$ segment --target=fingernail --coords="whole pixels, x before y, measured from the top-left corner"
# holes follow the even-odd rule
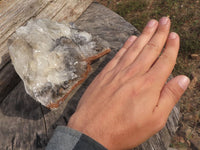
[[[179,86],[184,90],[186,90],[190,82],[190,79],[188,77],[184,76],[178,81]]]
[[[159,22],[160,24],[165,25],[168,23],[169,18],[167,17],[162,17]]]
[[[169,35],[169,39],[175,39],[177,36],[178,35],[174,32],[171,32]]]
[[[149,27],[153,27],[156,23],[156,21],[154,20],[150,20],[147,25]]]
[[[136,36],[132,36],[127,39],[131,42],[133,42],[136,38]]]

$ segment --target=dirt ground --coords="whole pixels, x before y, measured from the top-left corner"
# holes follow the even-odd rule
[[[190,56],[189,56],[184,59],[182,57],[177,61],[185,61],[181,63],[184,64],[183,68],[187,70],[191,70],[191,74],[189,74],[189,76],[191,80],[190,86],[182,97],[180,101],[181,111],[182,116],[181,117],[180,126],[177,132],[177,133],[172,141],[172,145],[170,146],[183,150],[200,150],[200,99],[200,71],[200,55],[196,55],[195,59]]]
[[[154,18],[158,19],[165,14],[169,15],[173,23],[172,30],[180,34],[181,40],[181,45],[180,52],[173,74],[175,76],[181,74],[187,75],[191,79],[191,83],[189,87],[185,93],[182,97],[180,101],[181,112],[182,116],[181,115],[180,125],[176,134],[172,140],[170,147],[180,150],[200,150],[200,4],[198,0],[183,0],[179,1],[175,0],[148,0],[150,1],[144,0],[139,1],[135,0],[95,0],[116,12],[123,17],[141,31],[146,23],[150,18]]]

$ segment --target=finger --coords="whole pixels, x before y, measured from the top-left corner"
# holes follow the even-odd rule
[[[104,69],[105,73],[106,72],[113,69],[116,65],[120,59],[127,50],[134,42],[137,38],[137,36],[133,36],[135,35],[131,36],[130,36],[123,46],[117,53],[112,60],[108,63]]]
[[[128,65],[132,63],[141,51],[143,48],[148,42],[152,37],[154,34],[157,28],[158,24],[159,23],[155,20],[150,20],[144,29],[142,33],[137,39],[126,52],[121,58],[118,64],[117,63],[118,69],[122,69],[127,67]]]
[[[173,32],[169,35],[166,45],[166,49],[165,47],[164,51],[157,61],[155,63],[145,75],[147,78],[151,78],[154,82],[154,84],[160,86],[158,87],[162,88],[173,69],[176,62],[176,60],[178,53],[180,40],[178,34],[177,34]]]
[[[173,108],[180,98],[187,88],[190,82],[189,78],[183,75],[179,75],[181,76],[178,76],[169,81],[163,88],[161,92],[159,100],[157,105],[154,110],[154,113],[160,114],[163,117],[167,118]]]
[[[134,42],[137,38],[137,36],[133,35],[134,36],[130,36],[123,46],[122,49],[126,49],[130,48],[130,47]],[[122,52],[122,54],[123,54],[123,53]]]
[[[134,62],[132,64],[130,67],[130,68],[134,68],[134,66],[140,66],[141,69],[140,70],[139,74],[143,74],[149,70],[149,69],[158,57],[160,54],[165,44],[169,33],[170,27],[170,19],[167,17],[162,17],[159,22],[159,25],[157,30],[155,34],[152,38],[145,46]]]

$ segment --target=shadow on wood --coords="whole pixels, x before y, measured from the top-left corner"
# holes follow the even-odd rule
[[[3,101],[0,106],[0,109],[2,113],[6,116],[15,117],[20,117],[25,119],[36,120],[37,120],[43,117],[43,114],[41,114],[41,110],[42,108],[41,104],[37,102],[28,95],[25,90],[22,82],[21,82],[16,86],[16,90],[13,90]],[[43,108],[45,111],[43,112],[47,113],[51,111],[49,110],[48,112],[46,107],[46,109]]]

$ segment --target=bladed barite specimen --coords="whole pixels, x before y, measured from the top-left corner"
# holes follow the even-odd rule
[[[110,49],[106,48],[107,47],[103,48],[101,43],[103,40],[97,37],[94,37],[90,34],[84,31],[81,31],[70,25],[56,22],[46,19],[33,19],[28,22],[26,26],[23,26],[16,30],[16,31],[8,41],[9,51],[10,56],[15,69],[18,74],[23,81],[25,86],[26,92],[32,97],[43,105],[52,109],[57,108],[66,98],[69,94],[74,88],[85,80],[91,68],[90,64],[93,60],[97,59],[110,52]]]

